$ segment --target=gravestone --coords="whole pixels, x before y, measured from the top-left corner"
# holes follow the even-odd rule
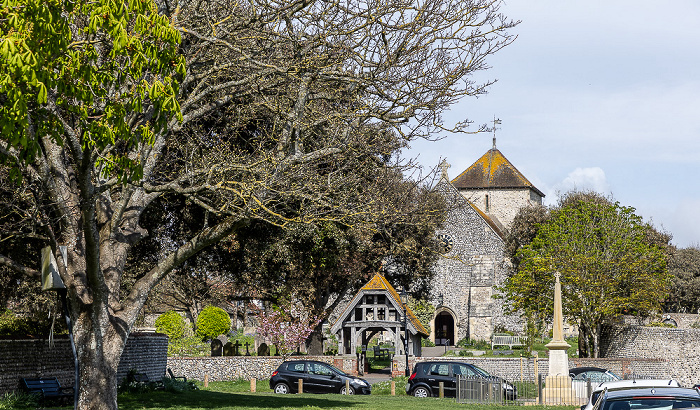
[[[261,343],[257,350],[257,355],[260,356],[269,356],[270,354],[270,349],[269,347],[265,342]]]
[[[235,355],[234,346],[231,342],[228,342],[224,345],[223,350],[223,355],[226,356],[233,356]]]
[[[213,339],[211,343],[211,356],[214,357],[222,356],[223,350],[223,346],[222,342],[218,339]]]

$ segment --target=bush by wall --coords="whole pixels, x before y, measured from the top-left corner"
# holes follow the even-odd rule
[[[220,335],[228,333],[231,327],[231,320],[229,315],[223,309],[213,306],[206,306],[197,317],[196,328],[197,326],[196,335],[203,339],[213,339]]]

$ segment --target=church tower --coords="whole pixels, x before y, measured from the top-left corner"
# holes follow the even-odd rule
[[[492,149],[489,150],[468,168],[450,182],[464,198],[476,206],[487,215],[504,231],[510,228],[511,223],[521,207],[536,205],[541,205],[544,194],[531,183],[496,147],[496,140],[494,136]]]

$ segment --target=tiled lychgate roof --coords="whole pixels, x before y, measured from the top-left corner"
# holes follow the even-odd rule
[[[370,281],[362,287],[360,291],[365,290],[386,290],[397,306],[401,307],[402,305],[399,293],[394,288],[381,273],[376,273]],[[406,306],[407,318],[414,326],[418,333],[421,333],[427,336],[430,334],[420,322],[410,308],[411,307]]]
[[[376,273],[357,293],[351,301],[345,308],[337,320],[332,326],[332,331],[337,331],[346,316],[355,306],[360,301],[363,294],[369,291],[383,291],[389,299],[393,300],[393,305],[400,310],[404,309],[399,294],[394,288],[381,273]],[[407,315],[407,319],[416,332],[425,336],[431,335],[420,322],[410,308],[407,305],[406,309]]]
[[[538,189],[519,171],[510,162],[498,149],[494,148],[488,151],[472,165],[451,181],[454,186],[459,189],[477,189],[500,188],[528,188],[537,192],[537,194],[544,197],[544,194]]]

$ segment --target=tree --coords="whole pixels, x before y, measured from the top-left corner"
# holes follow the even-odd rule
[[[581,353],[595,357],[599,355],[601,330],[602,324],[622,313],[648,314],[658,310],[670,283],[664,250],[656,244],[649,242],[648,227],[639,216],[634,214],[634,209],[606,201],[577,200],[573,202],[569,197],[561,208],[552,210],[549,221],[541,225],[535,238],[517,252],[521,260],[519,268],[506,281],[503,288],[508,306],[513,311],[520,311],[529,319],[534,318],[551,317],[554,276],[554,272],[561,272],[563,312],[566,317],[578,321],[585,348]]]
[[[122,349],[153,287],[192,256],[256,221],[280,227],[324,221],[351,227],[372,226],[399,210],[380,201],[387,188],[376,180],[385,172],[402,172],[407,164],[396,163],[396,153],[415,137],[431,137],[443,129],[442,112],[462,97],[482,95],[491,81],[481,84],[470,79],[473,73],[487,68],[486,58],[514,41],[508,31],[514,24],[498,13],[499,1],[431,0],[419,3],[356,2],[349,4],[304,1],[184,2],[177,8],[168,0],[160,2],[162,15],[152,1],[120,1],[6,0],[0,10],[0,148],[2,185],[17,182],[24,207],[12,207],[13,247],[27,240],[32,247],[18,255],[9,252],[9,235],[1,231],[0,264],[37,281],[38,271],[32,267],[42,246],[67,246],[67,258],[57,257],[58,271],[66,286],[80,364],[79,409],[117,409],[116,371]],[[141,225],[142,217],[165,197],[179,198],[192,221],[166,226],[171,241],[159,243],[151,264],[131,273],[128,285],[122,282],[130,255],[150,233]]]
[[[665,306],[670,310],[678,312],[700,313],[700,248],[696,246],[682,249],[677,249],[672,255],[669,261],[669,273],[673,276],[671,290]]]
[[[288,302],[274,308],[271,312],[265,312],[261,311],[258,316],[259,325],[258,328],[258,334],[269,341],[276,346],[277,350],[285,359],[292,353],[297,350],[313,331],[316,326],[320,323],[320,319],[309,314],[294,304]]]
[[[205,340],[213,339],[222,334],[227,334],[231,328],[231,319],[227,312],[220,308],[213,306],[206,306],[197,318],[196,326],[197,326],[196,332],[197,336]]]
[[[156,319],[155,324],[156,330],[157,332],[166,334],[171,339],[179,339],[185,336],[186,325],[185,321],[180,314],[172,310],[162,314]]]

